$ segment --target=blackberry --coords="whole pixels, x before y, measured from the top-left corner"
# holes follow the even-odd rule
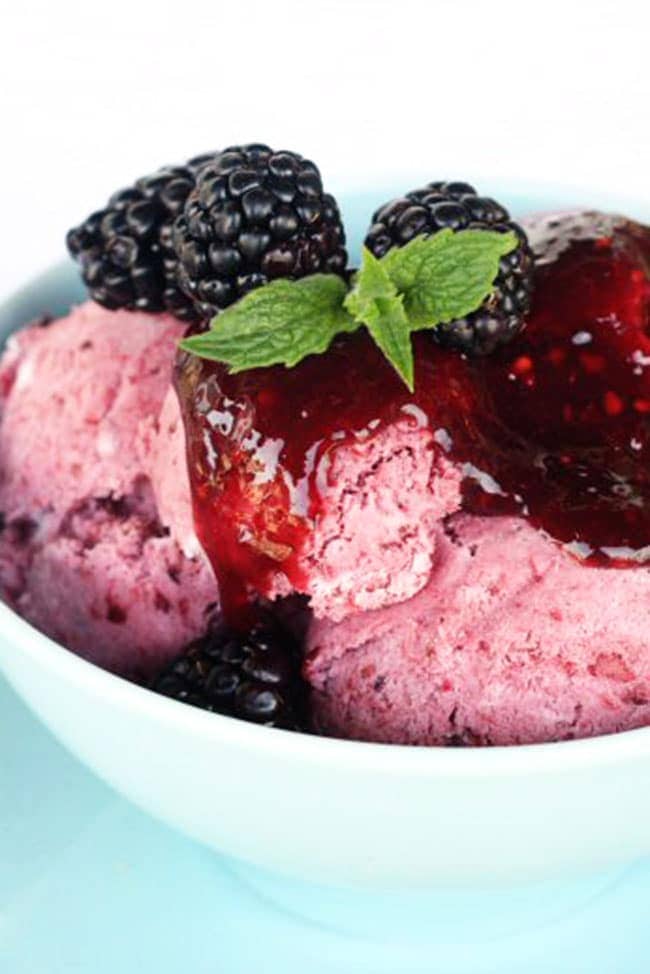
[[[206,710],[270,726],[293,730],[308,730],[306,711],[307,691],[300,674],[300,660],[297,645],[289,634],[275,625],[260,624],[243,635],[222,627],[216,628],[190,645],[182,656],[174,662],[152,682],[151,690]]]
[[[278,277],[298,278],[317,272],[342,272],[346,265],[345,236],[337,205],[332,196],[324,193],[318,169],[313,163],[290,151],[275,152],[265,145],[251,144],[226,149],[200,173],[197,182],[173,228],[173,245],[180,262],[178,282],[182,290],[192,299],[201,318],[209,319],[250,290]]]
[[[214,153],[195,157],[183,166],[165,167],[153,174],[139,179],[134,185],[113,194],[104,208],[92,214],[81,224],[68,232],[66,241],[69,252],[80,265],[82,276],[92,298],[109,309],[125,308],[154,312],[167,310],[184,320],[195,320],[193,305],[176,285],[177,262],[171,246],[171,227],[193,187],[200,168],[216,157]]]
[[[404,245],[418,235],[431,235],[444,228],[456,230],[471,228],[515,232],[519,241],[517,248],[502,258],[493,292],[478,310],[467,316],[432,329],[431,334],[440,345],[455,348],[467,354],[486,355],[507,342],[519,332],[529,311],[533,277],[533,256],[523,229],[511,220],[507,210],[491,198],[479,196],[473,187],[463,182],[432,182],[423,188],[409,193],[404,197],[390,201],[375,212],[365,243],[376,257],[382,257],[389,249]]]

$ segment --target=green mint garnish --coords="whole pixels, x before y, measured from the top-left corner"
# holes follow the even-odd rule
[[[388,273],[384,262],[376,257],[364,246],[361,267],[355,279],[354,286],[345,299],[344,304],[359,326],[365,325],[376,343],[412,392],[414,385],[414,368],[411,337],[412,328],[404,308],[404,296],[400,294]]]
[[[279,364],[292,368],[308,355],[324,353],[336,335],[365,326],[380,349],[412,392],[415,383],[411,333],[461,318],[478,309],[492,291],[501,258],[519,244],[514,232],[445,229],[430,237],[419,237],[377,259],[364,247],[362,264],[349,291],[344,281],[336,275],[317,274],[297,280],[279,279],[254,290],[212,319],[210,331],[184,339],[180,347],[198,356],[226,363],[232,372]]]
[[[428,328],[464,317],[479,308],[491,291],[498,272],[500,259],[517,247],[518,239],[512,230],[506,233],[483,230],[463,230],[455,232],[449,229],[444,229],[430,237],[417,237],[403,247],[390,250],[383,259],[387,273],[396,288],[404,297],[404,305],[413,330]]]
[[[360,326],[343,308],[347,287],[342,278],[328,274],[316,274],[296,280],[279,279],[251,291],[213,319],[210,331],[193,336],[181,342],[181,348],[201,357],[227,363],[233,373],[279,363],[291,368],[308,355],[323,353],[337,334],[356,330]]]

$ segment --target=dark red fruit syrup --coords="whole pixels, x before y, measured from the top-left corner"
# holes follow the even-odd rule
[[[415,336],[416,390],[411,396],[364,332],[337,340],[327,354],[309,358],[292,370],[277,367],[229,376],[225,367],[186,355],[178,362],[177,383],[188,439],[188,454],[197,531],[219,577],[226,608],[232,614],[246,603],[250,590],[264,591],[271,573],[281,569],[299,591],[303,586],[299,558],[319,509],[329,453],[347,442],[368,436],[405,414],[415,423],[430,423],[440,447],[465,467],[464,508],[471,513],[522,515],[589,563],[627,565],[644,560],[650,541],[650,230],[621,218],[592,213],[544,218],[528,227],[537,258],[536,285],[528,327],[512,343],[490,357],[472,360],[438,349],[426,332]]]

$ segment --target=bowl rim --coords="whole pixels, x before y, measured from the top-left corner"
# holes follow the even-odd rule
[[[490,777],[527,777],[570,772],[650,757],[650,726],[606,735],[556,742],[470,748],[452,748],[441,746],[418,746],[357,741],[265,727],[227,716],[211,713],[166,697],[112,673],[79,656],[40,632],[4,603],[0,602],[0,668],[11,682],[11,664],[2,660],[17,648],[42,668],[78,689],[156,721],[175,725],[184,733],[213,741],[216,747],[225,742],[242,750],[263,752],[276,759],[297,760],[320,765],[335,765],[338,770],[374,771],[384,775],[463,778]]]
[[[0,600],[0,671],[12,685],[10,655],[17,647],[37,664],[79,688],[158,721],[174,724],[186,733],[210,739],[217,746],[227,740],[231,746],[268,753],[272,757],[329,765],[350,771],[373,771],[382,775],[463,778],[488,777],[524,777],[571,772],[650,757],[650,726],[586,738],[518,745],[458,748],[437,745],[419,746],[350,740],[265,727],[227,716],[211,713],[166,697],[112,673],[81,657],[39,631],[5,603]],[[70,269],[70,261],[59,260],[6,295],[0,303],[0,308],[7,307]]]

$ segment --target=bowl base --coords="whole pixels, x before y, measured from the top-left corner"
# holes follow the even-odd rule
[[[631,866],[572,880],[555,880],[526,885],[444,889],[383,891],[317,886],[283,877],[234,860],[228,860],[228,868],[232,875],[267,905],[299,921],[320,929],[377,943],[399,942],[456,946],[478,945],[528,934],[543,927],[575,917],[612,891],[624,878]]]

